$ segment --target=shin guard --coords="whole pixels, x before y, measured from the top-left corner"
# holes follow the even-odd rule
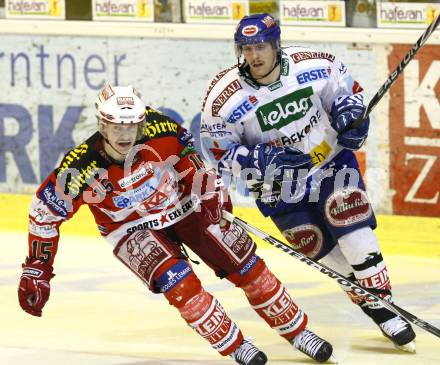
[[[179,311],[182,317],[195,331],[209,342],[214,349],[224,356],[232,353],[239,345],[243,341],[243,336],[237,325],[230,319],[217,299],[203,289],[199,280],[192,271],[186,278],[176,285],[170,290],[164,293],[170,304],[176,307]]]
[[[295,304],[284,286],[267,267],[262,259],[258,259],[256,263],[239,281],[237,277],[230,277],[230,280],[245,291],[247,297],[254,310],[274,329],[283,337],[289,340],[293,338],[304,329],[307,323],[307,315],[300,309]]]

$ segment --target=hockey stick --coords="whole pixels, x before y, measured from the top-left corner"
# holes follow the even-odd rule
[[[440,23],[440,13],[435,20],[434,20],[408,52],[401,61],[395,70],[390,74],[388,78],[378,91],[373,97],[364,111],[361,116],[357,119],[349,126],[344,130],[350,129],[359,128],[365,118],[370,114],[372,110],[381,99],[391,86],[394,82],[400,75],[406,66],[413,58],[419,50],[424,44]]]
[[[293,249],[285,243],[266,233],[239,218],[224,210],[222,215],[225,219],[238,225],[246,231],[253,234],[279,249],[292,256],[334,280],[335,280],[341,285],[348,288],[357,294],[366,298],[370,301],[380,304],[397,314],[403,317],[408,321],[431,333],[440,338],[440,329],[437,328],[403,309],[398,306],[383,299],[374,294],[369,290],[353,282],[337,272],[322,264],[309,258],[305,255]]]

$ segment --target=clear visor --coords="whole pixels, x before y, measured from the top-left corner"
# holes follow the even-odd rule
[[[267,43],[272,45],[273,49],[278,50],[279,48],[279,42],[275,41],[268,41],[268,40],[257,37],[253,37],[248,40],[249,41],[243,42],[236,42],[235,45],[235,53],[237,58],[240,58],[243,52],[243,46],[248,45],[253,45],[263,43]]]
[[[107,139],[111,142],[131,142],[133,143],[140,139],[144,135],[145,123],[146,122],[125,124],[113,123],[100,120],[99,119],[98,124],[100,133]]]

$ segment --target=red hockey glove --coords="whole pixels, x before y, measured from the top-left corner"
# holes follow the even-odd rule
[[[50,286],[49,282],[54,276],[52,266],[38,259],[33,259],[27,258],[25,263],[22,265],[23,269],[23,273],[20,279],[18,290],[18,297],[20,305],[24,311],[32,315],[41,317],[42,313],[42,309],[49,298],[50,292]]]
[[[232,206],[229,195],[221,179],[214,170],[206,170],[196,174],[193,181],[193,190],[200,199],[201,201],[201,212],[210,224],[220,224],[223,222],[222,217],[222,210],[224,209],[232,213]]]

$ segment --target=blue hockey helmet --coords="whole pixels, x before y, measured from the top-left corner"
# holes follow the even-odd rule
[[[238,24],[234,36],[236,50],[238,57],[241,53],[241,47],[245,45],[254,44],[264,42],[269,42],[273,45],[274,49],[279,50],[280,44],[280,36],[281,32],[280,28],[273,17],[267,13],[262,13],[243,17]]]

